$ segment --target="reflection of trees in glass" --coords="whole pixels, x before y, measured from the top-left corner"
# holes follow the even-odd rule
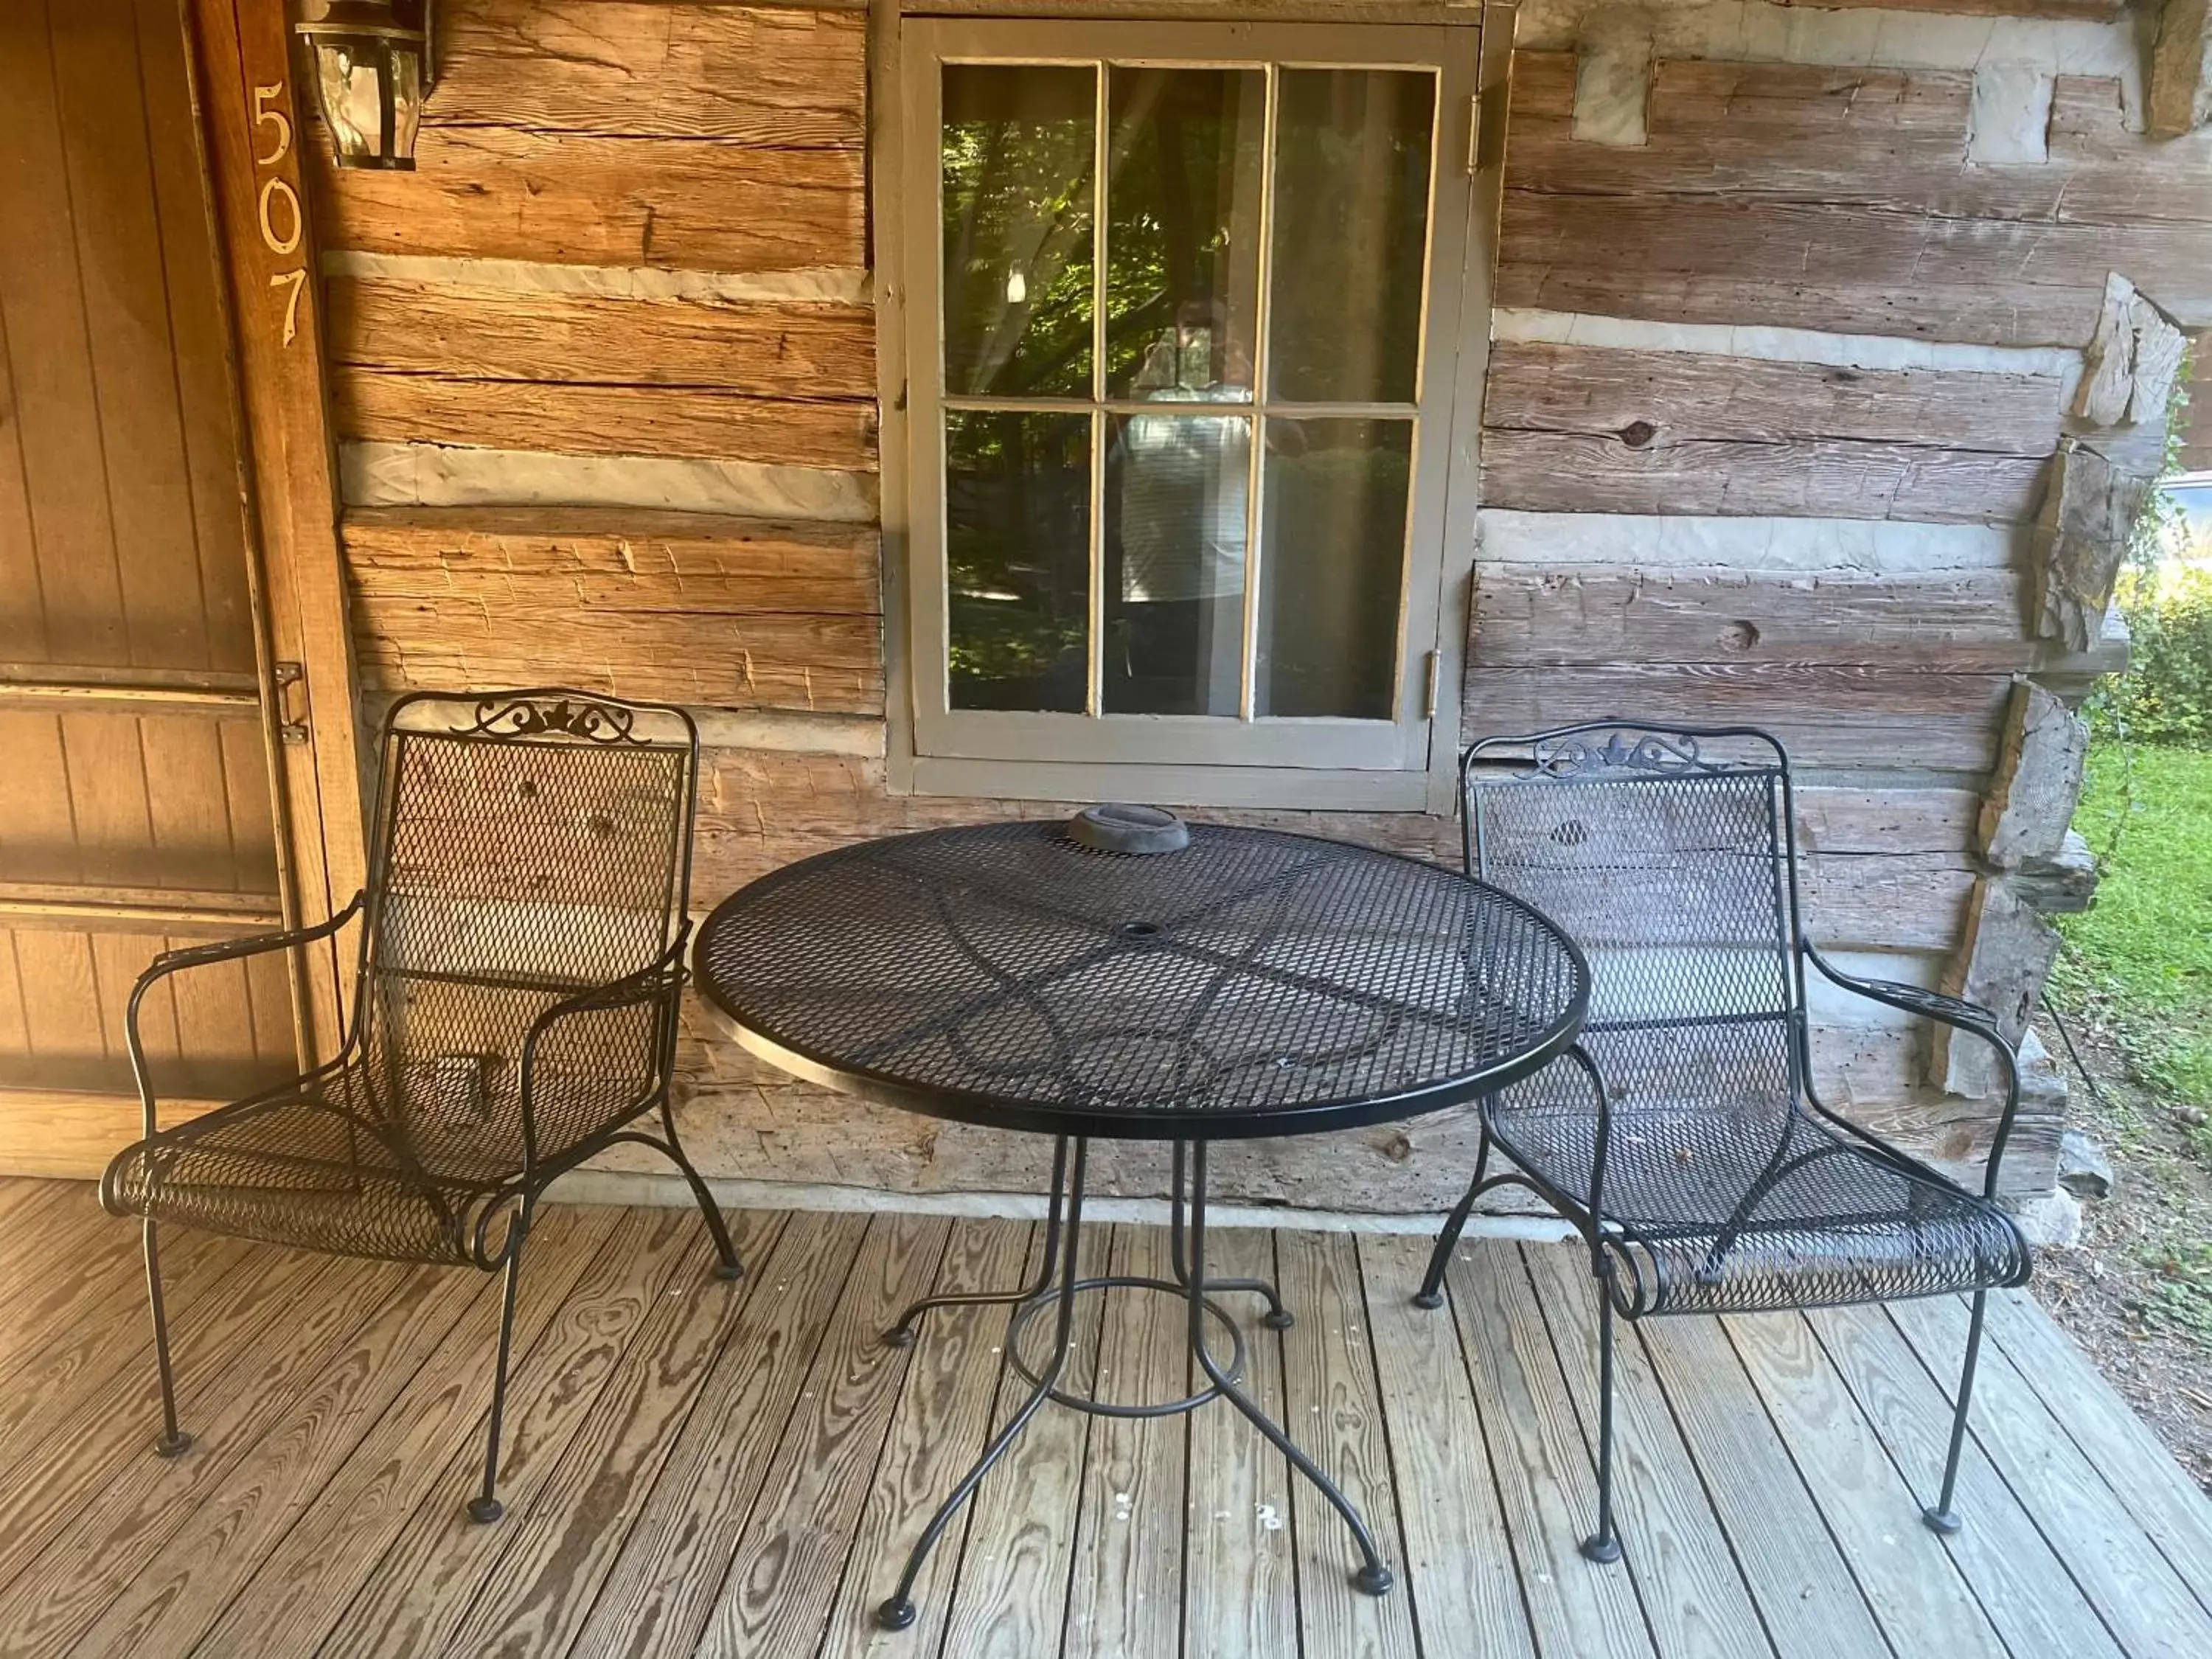
[[[946,503],[951,702],[953,707],[1082,712],[1087,696],[1090,416],[951,410],[946,419]]]
[[[1088,68],[948,64],[944,67],[941,140],[945,384],[951,392],[1088,397],[1091,388],[1095,71]]]
[[[1256,303],[1259,210],[1264,156],[1266,76],[1260,70],[1116,69],[1109,72],[1109,95],[1114,152],[1107,195],[1107,384],[1111,394],[1126,395],[1164,332],[1175,327],[1178,307],[1205,301],[1250,351],[1250,315]],[[1147,376],[1155,384],[1205,386],[1212,376],[1196,368],[1178,375]]]
[[[946,412],[948,637],[952,707],[1081,712],[1088,701],[1093,398],[1249,399],[1262,257],[1273,257],[1271,402],[1411,402],[1417,394],[1436,76],[1426,71],[1281,69],[1278,78],[1273,249],[1261,247],[1259,205],[1267,168],[1267,73],[1261,69],[944,64],[940,170],[945,391],[981,400],[1017,397],[1069,400],[1070,413]],[[1413,427],[1408,422],[1269,419],[1258,713],[1389,719],[1394,702]],[[1109,641],[1130,639],[1138,605],[1221,604],[1230,632],[1209,642],[1224,661],[1234,645],[1241,582],[1191,582],[1189,594],[1125,592],[1123,559],[1133,449],[1117,442],[1106,456],[1102,584]],[[1207,538],[1242,550],[1213,513],[1188,513],[1195,566]],[[1094,223],[1100,73],[1106,74],[1103,229]],[[1093,362],[1095,280],[1103,293],[1103,364]]]

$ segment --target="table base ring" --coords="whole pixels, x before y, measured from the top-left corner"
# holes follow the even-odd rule
[[[1164,1417],[1189,1411],[1221,1396],[1222,1385],[1210,1382],[1205,1389],[1172,1401],[1137,1405],[1105,1401],[1056,1386],[1047,1391],[1047,1399],[1089,1415],[1135,1419]],[[1056,1304],[1063,1291],[1055,1285],[1024,1302],[1010,1318],[1006,1339],[1007,1360],[1012,1370],[1034,1389],[1042,1382],[1042,1376],[1023,1355],[1021,1344],[1031,1318]],[[1174,1296],[1180,1302],[1188,1302],[1188,1284],[1171,1279],[1128,1274],[1110,1274],[1079,1279],[1070,1289],[1075,1295],[1112,1289],[1156,1291]],[[1199,1299],[1208,1316],[1230,1336],[1231,1353],[1220,1372],[1232,1383],[1242,1380],[1249,1358],[1243,1335],[1230,1316],[1207,1295]]]

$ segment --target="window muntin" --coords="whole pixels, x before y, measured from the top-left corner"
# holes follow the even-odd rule
[[[1324,55],[1239,50],[1183,63],[1157,49],[1164,27],[1120,30],[1145,56],[942,51],[908,76],[933,203],[927,270],[913,291],[916,351],[908,380],[915,450],[916,752],[922,755],[1419,770],[1429,764],[1425,671],[1434,642],[1444,422],[1456,341],[1432,317],[1431,250],[1464,235],[1464,175],[1443,179],[1449,30],[1417,30],[1435,61],[1328,62]],[[1025,42],[1115,27],[1027,26]],[[1239,46],[1268,46],[1295,29],[1240,30]],[[990,26],[943,24],[969,45]]]

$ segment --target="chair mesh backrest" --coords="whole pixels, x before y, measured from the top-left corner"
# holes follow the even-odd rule
[[[1467,797],[1475,874],[1534,903],[1578,941],[1590,963],[1593,987],[1588,1042],[1617,1095],[1677,1094],[1696,1079],[1762,1093],[1788,1085],[1789,1015],[1796,1005],[1784,759],[1768,739],[1723,744],[1727,758],[1710,758],[1698,735],[1609,725],[1528,738],[1486,740],[1470,751]]]
[[[682,715],[554,692],[411,700],[396,708],[386,730],[362,1013],[368,1056],[388,1113],[406,1117],[413,1142],[462,1158],[510,1159],[519,1134],[521,1047],[533,1020],[561,999],[649,967],[674,944],[684,915],[696,752]],[[596,1080],[652,1079],[659,1036],[657,1011],[645,1008],[593,1021],[588,1054],[569,1046],[544,1056],[550,1073],[590,1072]],[[599,1126],[603,1097],[591,1121],[562,1121],[562,1090],[542,1083],[537,1103],[541,1157]]]

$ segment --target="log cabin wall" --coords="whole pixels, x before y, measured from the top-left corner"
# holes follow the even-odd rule
[[[1528,0],[1513,59],[1466,706],[1468,736],[1620,711],[1773,725],[1799,760],[1809,915],[1820,940],[1890,975],[2007,999],[2023,1025],[2053,943],[2043,911],[2084,902],[2092,875],[2065,837],[2081,744],[2069,704],[2123,648],[2104,636],[2099,570],[2158,451],[2148,410],[2173,333],[2212,323],[2212,141],[2143,137],[2142,19],[2106,0],[1963,0],[1885,9]],[[441,9],[441,73],[410,176],[320,169],[317,198],[355,627],[366,693],[553,680],[695,706],[708,743],[694,896],[701,907],[778,863],[863,836],[1060,805],[896,796],[887,789],[874,332],[867,236],[866,12],[615,0],[449,0]],[[688,1143],[716,1176],[917,1192],[1035,1189],[1045,1148],[834,1097],[758,1066],[695,1019],[684,1036]],[[1434,1210],[1457,1193],[1475,1138],[1461,1115],[1318,1142],[1238,1147],[1216,1174],[1224,1198],[1364,1211]],[[1838,1104],[1938,1158],[1971,1164],[1993,1115],[1989,1079],[1893,1024],[1846,1022],[1817,1000],[1821,1073]],[[1455,858],[1455,826],[1420,814],[1254,817]],[[2020,1191],[2048,1185],[2063,1092],[2042,1067],[2009,1167]],[[1101,1170],[1109,1188],[1158,1191],[1162,1161],[1138,1152]]]

